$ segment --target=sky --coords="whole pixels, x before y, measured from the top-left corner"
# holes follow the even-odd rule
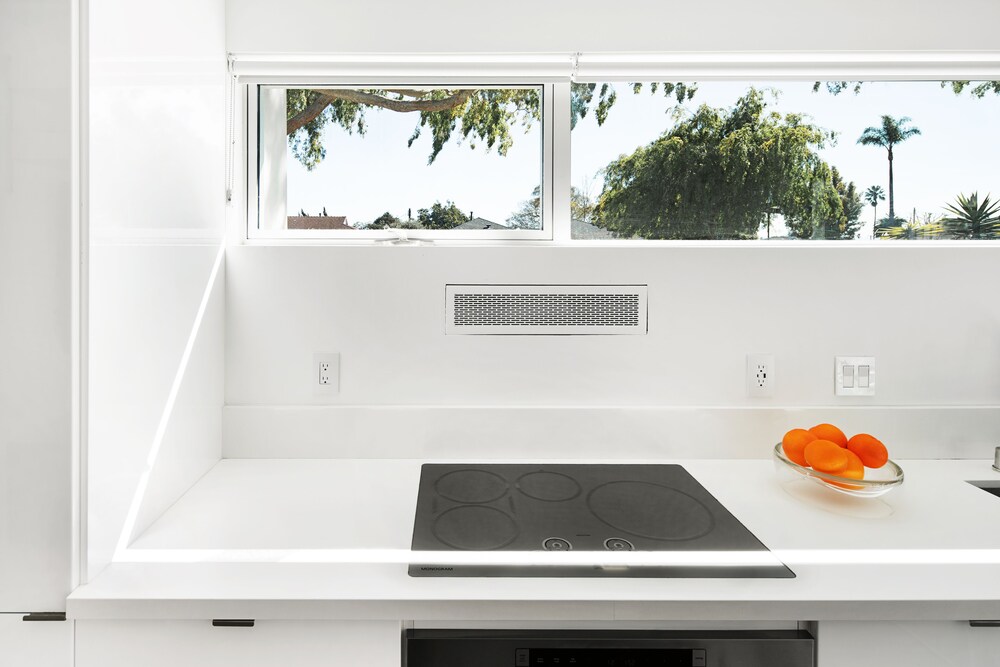
[[[888,191],[888,163],[885,148],[856,144],[865,127],[879,124],[881,115],[908,116],[922,132],[894,149],[896,216],[942,215],[944,205],[953,202],[959,193],[1000,194],[1000,167],[995,156],[1000,155],[1000,96],[991,93],[982,99],[940,88],[939,82],[868,82],[857,96],[849,89],[836,96],[824,91],[812,93],[812,82],[752,82],[755,87],[780,91],[768,104],[780,112],[806,113],[814,124],[838,133],[838,142],[819,151],[822,157],[862,191],[875,184]],[[541,179],[541,137],[537,123],[527,131],[516,127],[513,147],[505,158],[479,144],[474,150],[452,140],[429,167],[430,140],[424,135],[410,148],[405,147],[418,119],[417,115],[375,109],[368,114],[368,132],[363,138],[329,126],[324,137],[328,158],[312,172],[308,172],[289,155],[288,214],[317,213],[325,206],[330,215],[346,215],[350,223],[368,222],[387,210],[404,220],[409,207],[412,211],[451,199],[464,211],[502,223],[528,198]],[[645,90],[635,96],[628,84],[617,84],[618,100],[604,125],[599,127],[591,114],[576,125],[572,138],[571,172],[573,185],[597,197],[603,182],[600,170],[609,162],[655,139],[674,124],[669,113],[677,101]],[[702,104],[729,108],[752,83],[742,82],[700,82],[694,99],[684,105],[691,110]],[[872,208],[866,204],[860,238],[871,238]],[[887,202],[879,204],[878,217],[888,215]]]

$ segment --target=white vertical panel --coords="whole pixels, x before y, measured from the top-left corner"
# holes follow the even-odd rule
[[[169,3],[136,3],[125,0],[89,0],[89,227],[90,235],[87,561],[89,577],[110,561],[128,516],[138,516],[140,480],[153,463],[154,444],[167,448],[153,506],[169,502],[169,494],[179,494],[218,457],[219,418],[211,416],[222,406],[221,383],[210,381],[194,393],[180,393],[186,374],[195,382],[221,373],[220,326],[213,324],[205,344],[210,353],[191,356],[192,365],[184,363],[204,295],[209,287],[225,226],[226,61],[223,29],[225,1],[181,0]],[[222,300],[211,301],[209,321],[221,317]]]
[[[73,621],[33,622],[24,622],[21,614],[0,614],[0,664],[4,667],[73,667]]]
[[[0,1],[0,509],[0,611],[54,611],[63,609],[70,585],[72,388],[71,353],[71,77],[74,59],[70,49],[70,0]]]

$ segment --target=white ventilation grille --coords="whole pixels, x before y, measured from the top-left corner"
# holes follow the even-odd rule
[[[446,334],[645,334],[647,330],[647,302],[645,285],[446,285]]]

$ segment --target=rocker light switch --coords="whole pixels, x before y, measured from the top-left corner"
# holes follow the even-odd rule
[[[875,396],[875,357],[835,357],[835,394],[839,396]]]

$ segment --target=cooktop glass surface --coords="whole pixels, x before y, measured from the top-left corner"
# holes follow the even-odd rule
[[[766,547],[680,465],[610,464],[488,464],[428,464],[422,465],[412,543],[412,551],[501,552],[536,552],[521,560],[478,558],[470,562],[413,562],[408,569],[411,576],[586,576],[667,577],[795,577],[790,570],[770,555]],[[608,552],[670,552],[686,554],[680,559],[637,558],[620,554],[608,559]],[[558,556],[573,551],[573,559]]]

